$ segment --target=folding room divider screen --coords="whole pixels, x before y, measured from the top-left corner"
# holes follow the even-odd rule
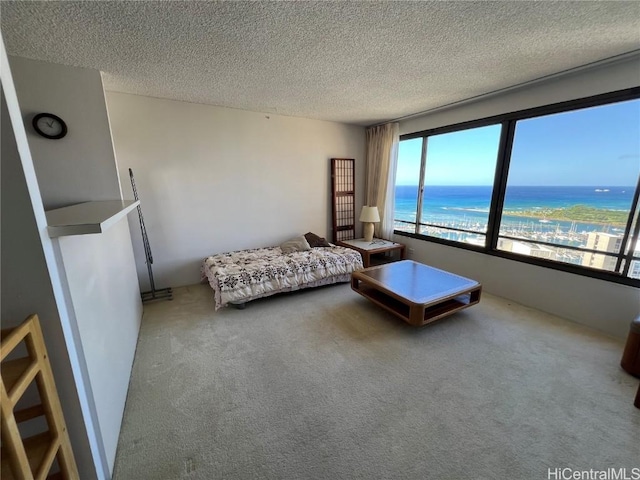
[[[345,159],[333,158],[331,161],[332,209],[333,221],[332,242],[355,239],[355,177],[354,173],[355,163],[355,159]]]

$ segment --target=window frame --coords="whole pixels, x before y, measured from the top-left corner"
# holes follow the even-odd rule
[[[639,260],[628,247],[639,241],[640,237],[640,174],[636,187],[619,254],[569,247],[587,253],[591,252],[607,256],[617,257],[616,266],[618,270],[622,261],[627,260],[621,273],[616,273],[608,271],[508,252],[497,249],[499,237],[510,238],[506,236],[500,236],[499,231],[503,210],[509,169],[517,121],[632,100],[640,100],[640,86],[628,89],[516,111],[402,135],[400,141],[423,138],[422,152],[415,229],[414,233],[394,229],[394,234],[445,245],[552,269],[640,288],[640,279],[627,277],[633,260]],[[421,214],[420,210],[424,186],[425,153],[430,136],[483,127],[500,123],[502,126],[487,227],[485,247],[426,235],[419,233]],[[634,217],[638,219],[633,226]]]

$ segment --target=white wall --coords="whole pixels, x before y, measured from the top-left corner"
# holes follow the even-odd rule
[[[46,231],[46,219],[13,79],[3,42],[0,36],[0,75],[2,79],[2,261],[2,327],[13,326],[33,312],[40,316],[43,333],[80,476],[89,480],[106,478],[106,466],[82,348],[73,313],[68,308],[64,282],[61,276],[53,244]]]
[[[96,478],[86,430],[61,324],[60,318],[32,207],[3,92],[2,96],[1,181],[1,246],[1,308],[2,328],[14,327],[23,322],[29,314],[38,313],[59,396],[79,470],[88,478]]]
[[[399,126],[401,135],[488,117],[502,114],[591,96],[639,86],[640,82],[640,55],[633,58],[556,78],[556,79],[473,102],[464,105],[401,121]]]
[[[84,419],[92,444],[94,476],[110,479],[142,312],[131,241],[127,222],[123,221],[112,230],[96,236],[83,236],[52,240],[47,236],[44,209],[80,202],[121,199],[120,185],[111,137],[100,72],[93,70],[10,57],[10,68],[14,74],[23,134],[28,147],[33,177],[31,188],[38,194],[33,206],[40,215],[40,242],[52,256],[48,262],[50,277],[59,287],[56,303],[58,310],[65,309],[65,318],[61,318],[63,328],[68,322],[67,347],[78,351],[82,379],[75,383],[85,396]],[[69,134],[61,140],[48,140],[34,133],[30,123],[33,115],[39,112],[49,112],[60,116],[67,122]],[[81,471],[81,478],[92,478],[91,474]]]
[[[630,321],[640,314],[640,292],[635,288],[491,256],[396,235],[395,239],[408,245],[414,251],[409,256],[415,260],[464,275],[479,280],[486,291],[575,321],[621,338],[626,337]],[[401,122],[400,127],[401,134],[410,133],[500,114],[633,87],[640,85],[640,57],[631,60],[579,73],[539,85],[421,117]]]
[[[70,67],[12,56],[9,58],[19,99],[45,210],[91,200],[113,200],[121,197],[100,72],[96,70]],[[33,117],[41,111],[56,114],[66,122],[69,132],[64,138],[57,140],[47,139],[35,133],[31,123]]]
[[[123,218],[104,233],[63,237],[58,239],[84,351],[109,468],[113,472],[119,433],[125,405],[129,381],[142,314],[142,305],[139,292],[128,222]]]
[[[107,92],[106,96],[124,197],[133,198],[127,168],[133,169],[154,257],[154,274],[157,288],[200,282],[200,266],[203,258],[212,254],[239,249],[277,245],[290,237],[312,231],[323,236],[330,235],[331,213],[329,200],[330,180],[329,159],[333,157],[355,158],[358,182],[356,188],[358,212],[362,204],[364,171],[364,131],[362,127],[117,93]],[[142,290],[148,289],[148,280],[137,220],[130,214],[130,222]]]

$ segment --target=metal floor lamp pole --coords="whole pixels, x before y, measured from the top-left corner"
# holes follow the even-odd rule
[[[138,204],[137,209],[141,231],[145,255],[151,290],[146,292],[142,292],[141,296],[143,303],[155,300],[172,300],[172,288],[156,289],[152,270],[153,258],[142,212],[141,205]],[[132,169],[129,167],[129,173],[135,200],[138,201],[139,199]]]

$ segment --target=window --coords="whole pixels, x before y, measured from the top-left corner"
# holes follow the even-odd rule
[[[485,246],[489,211],[491,202],[498,150],[502,126],[498,124],[409,140],[400,142],[396,186],[396,228],[403,231]]]
[[[408,232],[415,232],[417,214],[418,196],[423,138],[415,138],[399,142],[397,170],[396,175],[394,225],[395,229]]]
[[[640,87],[625,91],[491,118],[459,126],[448,127],[401,137],[396,178],[396,232],[435,242],[483,251],[491,254],[634,285],[640,285],[640,228],[638,224],[640,165]]]

